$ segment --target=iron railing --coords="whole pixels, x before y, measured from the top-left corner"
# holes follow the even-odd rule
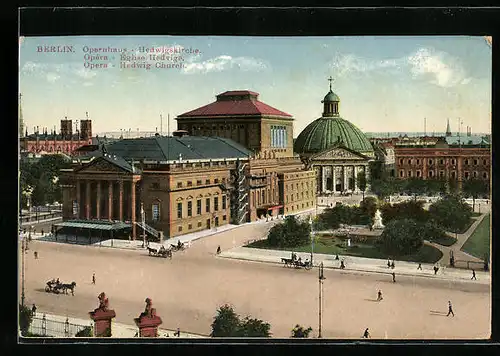
[[[43,316],[33,316],[32,322],[28,330],[32,334],[39,336],[64,337],[73,337],[80,331],[88,327],[94,328],[93,327],[90,321],[88,325],[70,323],[67,317],[65,321],[59,321],[48,318],[43,313]]]

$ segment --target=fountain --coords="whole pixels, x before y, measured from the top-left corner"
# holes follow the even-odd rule
[[[374,223],[372,227],[374,229],[384,229],[385,226],[382,223],[382,218],[381,213],[379,209],[376,210],[374,218]]]

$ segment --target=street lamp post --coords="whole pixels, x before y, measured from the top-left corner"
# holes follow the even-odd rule
[[[323,261],[319,266],[319,316],[319,326],[318,331],[319,329],[318,335],[318,339],[322,337],[321,331],[322,333],[322,298],[323,286],[323,282],[326,278],[324,277],[323,268]]]
[[[313,266],[313,259],[314,245],[314,241],[313,224],[312,218],[310,215],[309,220],[309,222],[311,230],[311,266]]]
[[[21,240],[22,238],[22,277],[21,275],[22,281],[22,286],[21,301],[21,305],[24,306],[25,298],[25,235],[22,235]]]
[[[146,239],[145,226],[145,214],[143,206],[143,204],[141,201],[141,217],[143,232],[143,243],[142,247],[145,248],[146,244],[145,239]]]

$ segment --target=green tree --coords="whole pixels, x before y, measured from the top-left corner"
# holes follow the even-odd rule
[[[388,197],[392,194],[397,191],[396,188],[397,183],[396,180],[390,179],[392,180],[383,180],[377,179],[379,180],[372,180],[370,187],[371,191],[381,200],[382,200]]]
[[[32,322],[33,316],[32,312],[27,306],[19,305],[19,327],[21,331],[21,335],[24,336],[28,336],[28,331],[30,326]]]
[[[294,338],[308,338],[310,333],[312,330],[311,326],[306,329],[298,324],[292,329],[292,333],[291,337]]]
[[[357,183],[358,187],[362,192],[362,198],[364,201],[365,197],[365,192],[367,188],[367,181],[365,172],[359,172],[357,176]]]
[[[473,200],[473,208],[472,206],[473,212],[475,209],[475,201],[479,196],[487,194],[488,189],[487,188],[487,184],[485,181],[475,178],[464,180],[462,189],[465,197],[471,197]]]
[[[259,319],[251,318],[247,316],[245,319],[240,321],[240,324],[238,329],[237,336],[244,337],[270,337],[270,328],[271,328],[270,324]]]
[[[469,225],[472,215],[472,208],[465,202],[461,196],[455,195],[446,195],[431,205],[429,209],[429,213],[432,219],[440,226],[448,231],[457,232],[461,231]]]
[[[211,337],[270,337],[270,324],[259,319],[251,318],[248,316],[241,320],[239,316],[234,311],[232,307],[226,304],[220,307],[217,311],[217,313],[211,326],[212,328]]]
[[[426,192],[426,182],[420,178],[416,178],[414,177],[407,180],[405,189],[412,195],[414,195],[414,199],[416,202],[418,196],[424,195]]]
[[[401,220],[393,220],[386,224],[385,228],[381,235],[376,242],[377,247],[384,253],[392,257],[396,257],[410,255],[418,252],[423,245],[423,237],[421,233],[421,224],[411,219],[403,219]]]
[[[361,211],[371,219],[372,219],[378,207],[377,199],[373,197],[367,197],[362,200],[360,207]]]
[[[311,229],[309,222],[301,222],[292,215],[288,215],[282,224],[277,224],[270,229],[267,239],[269,245],[275,247],[293,247],[303,245],[309,242]]]
[[[93,337],[93,331],[91,327],[90,326],[86,326],[86,327],[82,329],[75,334],[75,337]]]
[[[232,307],[226,304],[220,307],[217,311],[217,313],[211,326],[212,330],[210,337],[227,337],[236,336],[240,323],[239,317],[234,311]]]

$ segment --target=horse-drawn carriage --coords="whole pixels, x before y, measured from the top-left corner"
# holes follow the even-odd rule
[[[179,240],[177,244],[170,244],[171,249],[174,251],[181,251],[187,248],[187,245]]]
[[[166,249],[162,244],[159,248],[155,248],[150,246],[147,247],[149,255],[150,256],[168,258],[172,259],[172,249]]]
[[[304,268],[309,271],[312,267],[312,261],[309,261],[307,258],[305,262],[302,262],[301,258],[299,256],[298,260],[297,257],[295,253],[293,253],[291,258],[281,258],[281,262],[284,264],[284,268],[285,267]]]
[[[71,294],[74,295],[74,288],[76,287],[76,283],[73,281],[72,283],[68,284],[59,282],[59,280],[55,281],[57,280],[52,279],[46,283],[45,291],[51,293],[59,294],[62,293],[67,294],[69,289],[70,292],[71,290]]]

